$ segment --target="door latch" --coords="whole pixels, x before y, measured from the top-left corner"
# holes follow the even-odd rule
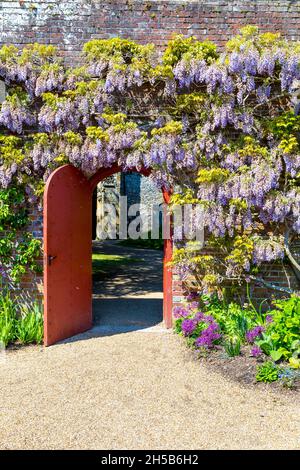
[[[57,256],[48,255],[48,265],[51,266],[53,260],[57,258]]]

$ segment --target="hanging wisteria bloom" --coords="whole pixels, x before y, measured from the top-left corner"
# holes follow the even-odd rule
[[[0,108],[0,186],[5,189],[15,185],[30,186],[40,198],[44,182],[59,165],[68,164],[76,166],[89,178],[102,168],[118,165],[121,170],[146,172],[159,188],[167,189],[172,193],[171,204],[200,206],[203,216],[191,220],[192,233],[202,230],[205,235],[205,245],[193,252],[189,251],[185,231],[174,229],[174,237],[178,243],[178,257],[174,248],[174,270],[187,285],[192,277],[197,280],[197,291],[221,295],[228,282],[242,286],[246,278],[259,284],[261,277],[257,272],[262,264],[279,261],[283,264],[295,261],[289,246],[300,233],[300,193],[299,184],[300,162],[300,120],[295,105],[300,87],[300,55],[298,46],[279,37],[277,33],[260,33],[256,27],[250,26],[242,29],[241,34],[229,41],[220,55],[214,44],[180,36],[171,39],[164,52],[158,54],[153,45],[142,45],[126,39],[92,40],[84,46],[80,66],[66,70],[54,46],[38,45],[26,46],[23,51],[13,46],[4,46],[0,52],[0,77],[6,82],[6,97]],[[199,340],[199,345],[210,346],[219,332],[209,329]]]
[[[7,98],[7,100],[2,103],[0,113],[0,125],[5,127],[11,131],[16,133],[21,134],[26,127],[34,126],[36,123],[36,117],[34,113],[30,109],[16,94],[12,96]]]

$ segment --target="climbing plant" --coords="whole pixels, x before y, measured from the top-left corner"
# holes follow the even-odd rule
[[[219,54],[214,44],[180,36],[171,40],[162,54],[158,54],[153,45],[139,45],[132,41],[117,38],[91,41],[84,46],[79,67],[66,70],[54,47],[35,44],[20,51],[13,46],[4,46],[0,51],[0,75],[7,85],[7,96],[0,110],[0,184],[2,188],[26,187],[27,198],[40,197],[44,183],[53,169],[65,163],[70,163],[79,168],[89,177],[101,167],[108,167],[117,161],[123,170],[144,167],[152,167],[151,177],[160,185],[179,187],[173,198],[173,204],[194,203],[203,206],[203,222],[206,233],[206,248],[212,248],[208,254],[184,245],[174,252],[174,261],[182,278],[194,273],[202,291],[219,290],[228,280],[241,283],[251,280],[264,283],[259,273],[260,264],[287,258],[298,274],[299,264],[291,252],[290,243],[300,232],[299,143],[300,120],[295,94],[299,88],[300,72],[300,44],[286,41],[277,34],[269,33],[259,34],[257,27],[248,26],[237,36],[228,42],[224,51]]]
[[[0,255],[1,259],[0,272],[0,288],[2,283],[1,278],[5,280],[9,277],[8,281],[18,282],[26,272],[28,268],[33,271],[38,272],[41,270],[40,265],[37,260],[40,255],[41,248],[41,244],[39,240],[33,237],[32,233],[26,231],[29,221],[28,207],[26,201],[25,187],[21,186],[14,186],[4,189],[0,189],[0,231],[1,235],[0,242]]]

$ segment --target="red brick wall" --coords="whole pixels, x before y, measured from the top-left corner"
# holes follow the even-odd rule
[[[37,273],[29,271],[22,279],[20,284],[13,288],[13,292],[25,300],[42,300],[43,296],[43,277],[42,273]],[[29,213],[30,223],[27,229],[27,231],[31,232],[34,236],[36,238],[43,241],[43,217],[41,208],[32,206]],[[42,268],[43,260],[42,257],[38,261],[38,262]]]
[[[36,298],[41,300],[43,297],[43,273],[29,273],[22,279],[21,288],[26,291],[28,295],[32,298]],[[33,233],[34,237],[38,239],[43,243],[43,213],[41,208],[32,206],[30,212],[30,218],[31,222],[29,228],[29,230]],[[43,262],[42,256],[39,263],[42,268]]]
[[[0,43],[14,43],[22,46],[28,43],[37,42],[57,45],[68,62],[77,62],[83,43],[94,38],[107,38],[118,36],[134,39],[142,43],[153,42],[161,47],[173,33],[181,33],[185,35],[194,35],[200,39],[211,39],[221,47],[228,38],[235,34],[242,25],[256,24],[264,31],[280,31],[293,40],[300,40],[300,2],[296,0],[277,1],[271,0],[235,0],[231,1],[217,0],[204,1],[193,0],[94,0],[1,0],[0,5]]]

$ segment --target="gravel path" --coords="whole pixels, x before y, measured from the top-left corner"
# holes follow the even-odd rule
[[[197,449],[300,449],[300,401],[298,397],[277,396],[268,390],[250,388],[246,389],[214,372],[210,372],[207,367],[192,360],[178,337],[156,326],[151,329],[99,337],[97,333],[84,334],[72,341],[46,348],[32,347],[6,353],[6,360],[2,360],[0,372],[0,449],[7,449]]]
[[[159,322],[161,318],[161,285],[160,268],[153,271],[155,263],[161,266],[161,254],[139,251],[140,265],[127,265],[126,269],[96,286],[94,292],[95,327],[91,331],[49,348],[32,346],[0,354],[0,449],[233,449],[300,449],[300,401],[299,394],[277,395],[266,387],[243,387],[191,358],[180,338],[165,330]],[[120,252],[120,248],[106,245],[105,249]],[[131,275],[135,279],[132,284],[124,282]]]
[[[148,250],[122,246],[115,241],[93,242],[93,251],[97,253],[126,256],[132,257],[136,261],[117,268],[102,278],[94,280],[93,287],[93,310],[94,322],[99,331],[110,330],[121,332],[136,330],[156,325],[162,321],[163,302],[162,283],[162,260],[163,252],[158,250]]]

